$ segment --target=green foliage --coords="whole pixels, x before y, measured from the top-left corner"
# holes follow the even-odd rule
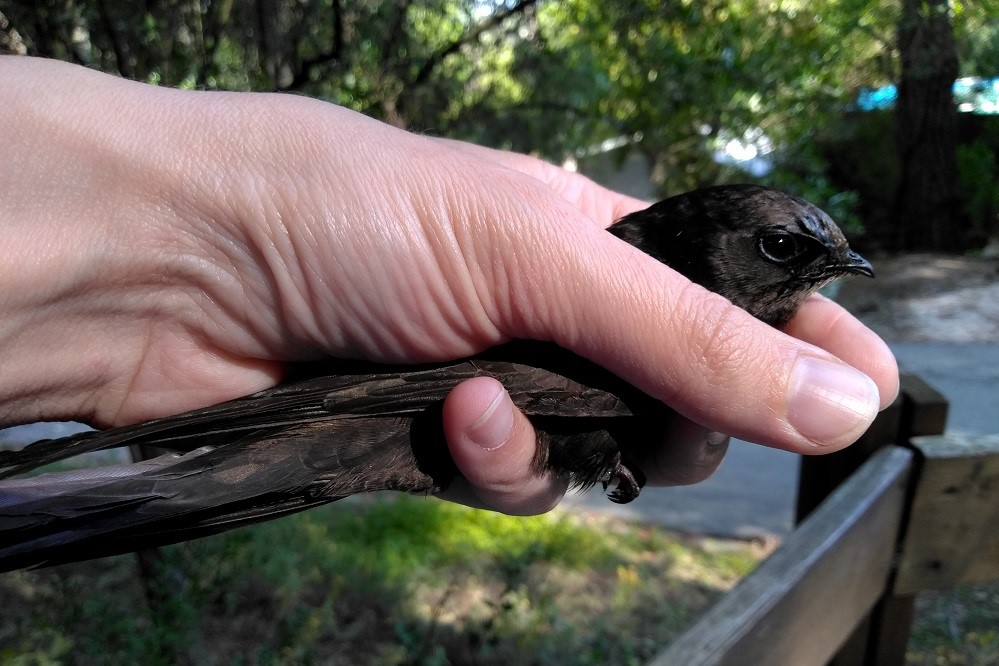
[[[176,663],[177,645],[188,645],[199,620],[193,602],[182,596],[168,599],[154,618],[145,612],[145,604],[137,585],[131,558],[116,558],[105,561],[80,565],[80,574],[70,575],[66,569],[53,571],[54,575],[15,571],[0,578],[0,599],[17,611],[0,615],[0,663],[49,664],[74,662],[86,654],[88,663],[106,664],[139,663],[154,665]]]
[[[859,210],[860,196],[855,189],[844,189],[843,183],[834,183],[827,175],[827,166],[824,156],[820,155],[821,145],[816,141],[810,141],[778,156],[776,167],[764,180],[766,184],[787,191],[792,192],[817,205],[833,218],[844,231],[850,234],[863,234],[865,227]]]
[[[994,666],[999,664],[999,583],[977,585],[964,585],[947,592],[923,592],[917,598],[917,613],[906,657],[906,664],[933,666]]]
[[[596,139],[615,134],[641,135],[640,149],[651,157],[665,193],[713,182],[728,176],[711,158],[719,137],[764,132],[781,151],[803,143],[850,97],[859,83],[885,82],[883,35],[891,30],[892,14],[867,3],[851,2],[789,3],[777,2],[736,2],[662,3],[641,0],[607,3],[578,1],[545,4],[539,13],[539,25],[551,31],[550,43],[583,65],[598,69],[589,104],[606,123]]]
[[[43,627],[29,633],[32,640],[0,649],[0,662],[12,666],[56,666],[65,662],[69,656],[74,645],[73,640],[51,627]]]
[[[871,3],[858,0],[686,0],[664,3],[654,0],[420,0],[413,2],[258,0],[253,2],[154,0],[142,3],[110,3],[97,0],[6,2],[0,7],[29,52],[73,60],[139,80],[185,88],[297,91],[338,103],[401,127],[537,154],[560,163],[566,156],[590,154],[607,140],[640,138],[636,145],[652,166],[654,180],[663,195],[711,183],[748,179],[746,175],[713,159],[719,145],[734,137],[767,136],[779,170],[770,181],[831,207],[840,221],[857,231],[866,209],[883,208],[881,201],[860,202],[842,176],[827,169],[826,154],[815,147],[824,130],[835,125],[860,89],[898,80],[896,38],[899,2]],[[953,3],[954,23],[964,73],[986,75],[999,71],[996,0]],[[870,158],[889,182],[898,174],[895,146]]]
[[[996,219],[999,214],[999,160],[996,155],[999,151],[999,143],[993,148],[985,138],[980,138],[971,143],[958,146],[956,156],[960,191],[967,215],[971,222],[973,241],[980,245],[985,243],[992,232],[999,229]]]
[[[581,529],[563,517],[539,516],[523,518],[472,510],[451,504],[416,500],[403,495],[394,501],[374,504],[363,511],[309,512],[293,520],[269,522],[252,530],[240,530],[225,542],[224,567],[218,567],[219,584],[229,584],[234,571],[252,570],[293,594],[313,579],[335,580],[346,570],[373,580],[395,583],[412,578],[415,572],[430,571],[445,564],[471,567],[485,557],[494,565],[513,571],[522,568],[525,562],[549,562],[572,568],[606,562],[615,556],[612,542],[596,532]],[[202,546],[217,549],[218,545],[205,540],[180,547],[194,557]],[[295,549],[283,547],[293,541]]]
[[[397,499],[347,503],[164,549],[155,606],[146,603],[131,556],[31,572],[16,572],[0,579],[0,603],[20,611],[0,616],[0,651],[5,663],[63,663],[70,657],[81,663],[177,663],[286,664],[339,663],[381,664],[508,663],[565,664],[642,663],[689,622],[692,616],[753,568],[761,554],[748,544],[685,540],[653,529],[628,527],[604,519],[588,524],[565,514],[515,518],[404,496]]]
[[[867,242],[890,246],[898,227],[893,212],[899,176],[898,162],[895,154],[896,128],[894,115],[889,112],[848,113],[822,130],[816,141],[791,154],[806,155],[811,151],[820,151],[821,161],[810,169],[784,166],[775,173],[775,183],[782,184],[791,175],[801,178],[819,176],[816,182],[835,183],[829,191],[856,192],[845,215],[818,190],[810,190],[807,184],[786,186],[821,205],[825,202],[827,211],[850,230],[859,231],[851,219],[850,208],[862,222]],[[968,142],[957,146],[956,152],[960,203],[970,223],[962,232],[969,246],[982,246],[989,236],[996,233],[999,210],[999,163],[999,117],[962,114],[958,116],[958,135]]]
[[[267,90],[300,90],[414,129],[559,157],[596,146],[604,139],[642,134],[642,150],[659,164],[667,190],[717,179],[721,174],[711,160],[712,140],[724,131],[737,136],[749,128],[761,129],[781,144],[807,135],[859,85],[877,85],[889,77],[885,54],[893,24],[893,7],[847,0],[806,3],[756,0],[660,3],[654,0],[620,0],[598,4],[581,0],[427,0],[412,3],[273,2],[238,3],[224,0],[195,4],[164,0],[135,4],[78,0],[68,6],[58,0],[42,0],[3,8],[31,52],[75,60],[141,80],[184,87]]]
[[[973,0],[954,3],[954,26],[960,64],[960,76],[977,76],[990,77],[999,75],[999,3],[995,0]]]

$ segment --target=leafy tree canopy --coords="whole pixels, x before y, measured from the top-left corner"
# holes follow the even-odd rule
[[[882,85],[897,78],[894,39],[898,8],[896,0],[872,3],[855,0],[435,0],[252,0],[147,0],[141,3],[114,3],[103,0],[0,0],[0,13],[10,22],[6,30],[29,52],[67,59],[140,80],[189,88],[301,91],[411,129],[537,153],[556,160],[593,149],[607,139],[642,137],[638,148],[648,156],[665,190],[678,190],[727,177],[710,156],[720,141],[764,135],[811,171],[810,140],[831,114],[841,111],[861,87]],[[971,36],[999,29],[986,1],[958,5],[962,48],[981,66],[995,61],[997,40]]]

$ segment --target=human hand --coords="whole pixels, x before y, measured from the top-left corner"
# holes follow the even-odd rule
[[[897,370],[885,344],[834,303],[814,297],[781,334],[602,231],[613,220],[645,204],[606,191],[580,177],[530,158],[405,133],[337,107],[299,97],[181,92],[134,84],[57,63],[4,58],[0,70],[11,101],[0,120],[0,132],[11,156],[0,175],[0,212],[10,223],[0,298],[2,359],[7,384],[0,395],[12,419],[76,418],[110,426],[165,415],[256,391],[279,381],[285,362],[331,355],[397,362],[441,360],[468,355],[511,338],[549,339],[605,366],[678,411],[646,467],[652,483],[692,482],[710,474],[725,451],[720,431],[798,452],[832,451],[853,441],[897,391]],[[469,484],[455,488],[452,497],[510,512],[544,511],[565,491],[558,479],[534,477],[529,464],[535,443],[531,426],[490,379],[475,379],[454,389],[445,406],[445,426],[453,455]]]

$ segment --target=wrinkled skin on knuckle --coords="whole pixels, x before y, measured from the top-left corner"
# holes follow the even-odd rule
[[[333,343],[334,352],[361,354],[381,360],[432,359],[470,354],[511,337],[544,337],[555,315],[552,292],[572,295],[583,288],[556,276],[572,274],[558,245],[575,242],[571,233],[553,231],[565,220],[537,219],[542,216],[570,217],[570,202],[554,196],[545,182],[574,175],[535,160],[540,177],[526,175],[426,139],[400,132],[393,144],[379,147],[388,154],[404,153],[406,160],[391,159],[392,173],[362,174],[360,181],[380,183],[377,188],[356,188],[356,178],[337,179],[354,166],[372,169],[370,155],[331,154],[321,140],[287,139],[268,160],[269,171],[293,175],[264,189],[273,200],[262,205],[251,200],[245,209],[271,211],[264,235],[253,242],[267,261],[277,294],[273,299],[284,314],[283,326],[305,347],[320,348]],[[312,137],[328,136],[320,117],[307,123]],[[315,233],[315,239],[302,235],[302,226]],[[317,114],[310,106],[305,116]]]
[[[734,306],[726,299],[691,283],[682,290],[680,301],[673,319],[673,333],[689,347],[682,361],[687,364],[681,376],[698,379],[698,386],[685,385],[677,400],[700,401],[699,408],[708,414],[763,409],[776,413],[782,398],[778,389],[784,384],[772,375],[773,365],[768,362],[774,351],[766,338],[760,335],[768,330],[744,311]]]
[[[509,322],[518,308],[517,300],[531,271],[525,249],[531,242],[531,227],[518,223],[522,214],[509,192],[517,192],[516,183],[506,185],[503,172],[487,175],[498,185],[480,190],[471,198],[465,172],[488,166],[479,164],[453,163],[446,158],[439,166],[439,175],[417,193],[420,207],[418,213],[429,260],[416,268],[423,271],[424,282],[432,286],[431,296],[449,329],[476,343],[477,347],[498,343],[509,336]],[[424,193],[429,191],[436,193],[427,199]]]
[[[498,340],[480,293],[478,267],[464,257],[454,231],[478,202],[470,201],[444,160],[417,137],[398,132],[399,145],[379,145],[381,151],[399,150],[419,156],[418,164],[404,162],[390,173],[379,172],[381,161],[348,151],[332,151],[327,140],[338,127],[321,112],[294,104],[280,111],[292,116],[280,125],[293,135],[271,140],[265,173],[248,178],[255,185],[246,188],[228,213],[261,274],[256,280],[269,285],[258,309],[280,313],[276,336],[270,340],[280,354],[287,354],[289,346],[306,353],[328,353],[385,360],[433,359],[469,354]]]
[[[572,292],[575,272],[567,261],[567,247],[576,242],[567,222],[575,218],[568,209],[569,203],[556,197],[535,178],[492,164],[469,158],[457,159],[449,153],[437,165],[440,175],[416,193],[419,197],[432,190],[437,193],[432,201],[421,200],[425,209],[434,213],[421,216],[435,262],[443,273],[434,277],[447,289],[446,298],[454,299],[452,310],[453,323],[468,328],[474,340],[491,345],[511,337],[546,337],[556,309],[563,307],[556,295]],[[489,188],[474,188],[469,185],[470,172],[476,181],[488,180]]]
[[[467,215],[455,222],[463,263],[467,266],[478,301],[487,313],[493,326],[507,337],[532,337],[544,332],[538,328],[538,322],[548,322],[555,316],[552,308],[560,307],[558,295],[571,291],[574,272],[565,263],[565,246],[575,241],[561,231],[565,226],[559,216],[558,202],[532,178],[502,169],[492,175],[495,184]]]
[[[725,379],[737,374],[747,363],[747,341],[752,337],[742,312],[734,308],[727,299],[690,283],[682,289],[680,300],[681,304],[676,313],[677,330],[676,335],[687,344],[691,353],[688,361],[693,365],[688,369],[708,378]]]

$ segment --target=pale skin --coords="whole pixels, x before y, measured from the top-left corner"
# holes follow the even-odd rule
[[[854,441],[898,392],[897,364],[882,340],[839,306],[814,296],[784,330],[777,332],[602,230],[615,220],[646,205],[534,158],[407,133],[330,104],[295,96],[185,92],[133,83],[64,63],[5,56],[0,61],[0,145],[5,146],[0,171],[0,395],[4,424],[71,418],[106,428],[172,414],[261,390],[280,381],[287,363],[329,356],[411,363],[462,357],[516,337],[553,341],[608,368],[678,412],[644,465],[652,483],[693,483],[711,474],[725,453],[725,433],[795,452],[832,452]],[[534,431],[494,380],[479,378],[454,388],[445,405],[445,431],[463,477],[448,498],[511,513],[534,513],[552,508],[566,490],[560,480],[531,473]]]

